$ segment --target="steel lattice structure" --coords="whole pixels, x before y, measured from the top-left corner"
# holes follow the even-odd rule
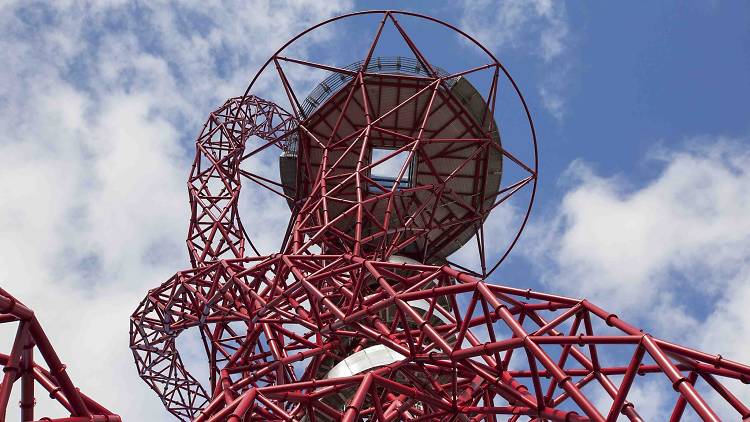
[[[16,333],[9,354],[0,353],[0,362],[3,366],[4,375],[0,387],[0,421],[5,421],[8,414],[8,407],[12,391],[16,382],[20,381],[20,421],[33,421],[36,402],[35,385],[39,385],[48,393],[50,398],[55,401],[70,414],[70,417],[54,418],[45,417],[40,420],[52,422],[119,422],[120,418],[81,392],[74,385],[66,371],[66,367],[61,361],[33,312],[5,290],[0,289],[0,324],[16,326]],[[43,361],[35,359],[35,350],[41,357]]]
[[[488,50],[458,29],[432,18],[405,12],[375,11],[355,13],[332,19],[303,32],[277,51],[259,72],[274,70],[292,112],[250,94],[255,78],[244,96],[231,99],[211,115],[196,143],[196,156],[188,184],[192,209],[188,245],[193,268],[180,272],[149,293],[131,317],[131,346],[140,375],[158,393],[167,409],[180,420],[213,421],[437,420],[441,421],[550,420],[642,420],[631,394],[638,375],[661,378],[673,392],[672,420],[680,420],[688,405],[703,420],[720,420],[716,410],[725,405],[741,418],[750,418],[750,410],[728,387],[735,380],[750,384],[750,366],[658,339],[587,301],[495,284],[486,280],[507,254],[506,250],[496,263],[487,263],[483,225],[491,211],[524,190],[530,191],[528,208],[508,249],[513,246],[529,215],[537,176],[536,143],[528,108],[509,74]],[[289,57],[287,47],[310,31],[339,20],[364,16],[378,16],[375,35],[361,61],[342,67]],[[237,205],[243,177],[282,196],[292,207],[292,217],[279,253],[261,256],[241,224]],[[421,19],[451,29],[486,52],[488,64],[449,73],[430,63],[401,24],[403,18]],[[517,93],[531,127],[532,162],[526,162],[500,141],[495,105],[502,77]],[[210,375],[206,388],[186,370],[176,346],[177,335],[189,329],[199,329],[207,355]],[[332,73],[303,101],[284,69],[289,63]],[[280,181],[241,167],[244,160],[272,147],[280,150]],[[395,30],[412,54],[412,58],[379,56],[378,47],[386,25]],[[447,257],[472,237],[476,239],[480,270],[473,271],[448,261]],[[487,92],[480,93],[467,78],[479,71],[491,72]],[[512,164],[526,175],[503,183]],[[378,167],[391,160],[401,160],[383,176]],[[247,243],[260,256],[245,257]]]

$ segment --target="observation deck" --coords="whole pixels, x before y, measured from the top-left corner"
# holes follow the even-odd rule
[[[362,235],[371,250],[382,244],[382,236],[394,236],[397,231],[408,240],[393,252],[426,263],[440,263],[473,237],[496,199],[502,176],[502,151],[497,125],[483,97],[465,77],[452,77],[444,70],[436,68],[437,78],[417,60],[404,57],[374,57],[369,63],[363,77],[364,89],[356,88],[349,103],[347,99],[356,80],[352,74],[333,72],[313,89],[301,104],[303,117],[297,143],[291,143],[280,157],[280,174],[287,196],[303,199],[310,196],[321,173],[333,183],[346,184],[337,188],[335,196],[327,203],[331,220],[349,209],[358,199],[381,195],[385,200],[368,202],[368,212],[378,223],[363,223]],[[336,221],[335,228],[340,233],[353,233],[356,218],[347,216]],[[358,187],[347,175],[358,171],[366,181]],[[363,64],[362,60],[342,68],[357,73]],[[386,196],[394,190],[393,210],[389,214]],[[365,142],[364,150],[351,144]],[[431,83],[439,86],[432,97]],[[385,226],[390,227],[385,234],[378,233]],[[411,216],[407,222],[402,216]]]

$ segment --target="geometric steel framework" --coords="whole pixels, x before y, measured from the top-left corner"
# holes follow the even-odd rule
[[[720,420],[716,410],[723,406],[748,419],[750,409],[727,388],[735,380],[750,383],[750,367],[653,337],[587,301],[494,284],[486,280],[506,254],[496,263],[487,263],[483,224],[491,211],[523,189],[531,189],[529,210],[536,181],[536,145],[530,118],[534,162],[526,163],[506,147],[495,119],[498,81],[505,76],[529,114],[514,82],[491,53],[462,31],[435,19],[407,12],[376,11],[355,13],[328,20],[300,34],[276,52],[260,70],[273,69],[292,112],[250,94],[257,75],[244,96],[231,99],[211,115],[196,142],[196,155],[189,181],[191,216],[188,245],[193,268],[180,272],[148,293],[131,317],[131,347],[140,376],[158,393],[166,408],[180,420],[213,421],[496,420],[614,421],[621,415],[630,420],[642,420],[632,394],[641,376],[660,379],[675,392],[671,420],[680,420],[688,408],[704,420]],[[306,33],[331,22],[368,14],[380,17],[373,40],[359,62],[343,67],[289,57],[286,48]],[[238,202],[242,177],[285,198],[293,213],[279,253],[260,256],[239,219]],[[405,16],[448,27],[485,51],[490,62],[475,68],[449,73],[438,68],[426,58],[400,22]],[[189,373],[176,347],[177,336],[189,329],[199,330],[207,356],[210,377],[205,386]],[[284,68],[291,63],[332,73],[305,99],[296,91]],[[280,181],[242,167],[242,163],[272,147],[280,150]],[[414,56],[401,58],[376,54],[385,26],[394,29]],[[474,272],[447,260],[448,255],[473,236],[481,268]],[[493,74],[487,91],[480,93],[468,78],[485,69]],[[390,179],[372,170],[394,157],[404,157]],[[527,174],[517,180],[503,180],[511,164]],[[247,243],[259,256],[245,257]]]
[[[9,354],[0,354],[0,362],[3,366],[4,375],[0,387],[0,420],[5,422],[11,393],[15,382],[20,380],[20,421],[34,421],[35,394],[35,384],[41,385],[47,392],[50,398],[54,400],[70,413],[70,417],[53,419],[46,417],[40,420],[54,422],[120,422],[120,418],[82,393],[76,388],[66,372],[66,368],[57,355],[33,312],[0,287],[0,324],[10,324],[17,323],[16,334]],[[33,357],[35,348],[47,366],[40,365]]]
[[[295,120],[287,113],[274,104],[255,97],[229,99],[221,108],[211,114],[196,143],[196,154],[188,183],[191,206],[191,216],[187,245],[194,270],[176,275],[168,284],[177,288],[181,279],[196,271],[200,272],[211,262],[229,256],[244,257],[246,236],[237,211],[242,175],[271,189],[274,182],[240,168],[246,141],[250,136],[274,140],[260,146],[247,155],[250,156],[272,146],[283,148],[288,142],[286,135],[290,134]],[[137,312],[139,319],[131,325],[131,343],[139,371],[144,379],[161,397],[166,407],[176,415],[193,416],[195,408],[208,398],[200,383],[185,371],[176,348],[175,337],[183,328],[174,319],[187,315],[178,297],[184,292],[175,291],[162,293],[155,291],[151,293],[160,296],[153,301],[144,302]],[[203,338],[219,338],[223,334],[235,336],[230,326],[213,328],[206,324],[205,316],[187,326],[199,324]],[[213,374],[217,372],[217,355],[221,349],[207,346]]]

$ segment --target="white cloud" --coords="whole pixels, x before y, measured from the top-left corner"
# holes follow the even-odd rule
[[[559,3],[546,0],[536,0],[527,2],[518,0],[499,2],[494,2],[486,0],[464,2],[461,24],[469,34],[474,35],[492,50],[507,48],[520,49],[532,44],[538,47],[537,54],[546,61],[554,60],[565,52],[569,30],[564,6]]]
[[[565,4],[548,0],[536,0],[532,1],[514,0],[498,2],[487,0],[463,0],[460,26],[493,51],[513,50],[520,51],[531,51],[533,55],[541,58],[544,64],[544,76],[539,87],[539,95],[542,103],[549,113],[559,120],[565,116],[565,102],[563,93],[565,89],[570,66],[570,62],[564,59],[571,42],[570,31]]]
[[[190,144],[208,113],[229,96],[240,94],[260,62],[293,33],[348,6],[339,2],[295,2],[280,6],[267,1],[250,4],[189,3],[160,7],[122,3],[52,3],[46,6],[7,3],[0,5],[0,61],[5,64],[0,83],[0,284],[34,309],[79,388],[129,420],[169,420],[154,394],[137,378],[128,346],[128,317],[146,291],[188,264],[184,243],[188,212],[185,182],[189,168]],[[557,218],[532,233],[545,249],[531,252],[551,266],[544,279],[553,288],[578,296],[585,295],[609,307],[624,311],[623,318],[641,313],[658,336],[668,329],[693,345],[747,362],[750,358],[738,335],[750,325],[744,306],[750,298],[750,220],[750,154],[740,142],[703,140],[704,145],[662,154],[663,172],[647,185],[628,189],[627,177],[604,178],[579,162],[570,170],[578,182],[566,195]],[[539,55],[548,65],[560,67],[570,37],[563,4],[550,2],[504,2],[494,9],[488,2],[466,3],[462,26],[491,44],[490,48],[524,48],[531,33]],[[542,85],[542,97],[553,114],[562,115],[565,106],[557,85]],[[660,304],[674,307],[669,316],[651,311]],[[705,312],[698,312],[695,297],[703,297]],[[277,216],[282,210],[275,207],[268,212]]]
[[[277,4],[266,1],[251,4],[194,2],[154,6],[121,2],[97,3],[4,4],[0,16],[0,60],[5,66],[0,78],[0,196],[0,285],[34,309],[78,387],[128,420],[170,420],[156,396],[138,379],[128,346],[128,317],[147,291],[188,265],[185,244],[188,210],[186,187],[191,144],[208,113],[230,96],[241,94],[260,63],[293,34],[349,5],[345,2],[293,2]],[[50,409],[41,405],[40,417]]]
[[[736,272],[750,255],[750,198],[750,152],[740,144],[727,141],[700,144],[696,141],[683,151],[662,152],[659,159],[651,161],[647,165],[664,166],[658,177],[642,186],[627,188],[632,183],[625,174],[607,178],[598,175],[584,163],[575,162],[568,172],[574,183],[563,199],[556,219],[539,232],[548,236],[542,247],[553,252],[550,256],[556,272],[547,279],[561,287],[605,299],[617,292],[620,307],[642,307],[662,298],[655,292],[666,283],[678,280],[681,288],[716,296],[727,281],[722,281]],[[722,275],[717,279],[703,278],[709,274]],[[653,296],[643,297],[645,291],[654,292]]]
[[[636,182],[625,174],[608,177],[601,176],[584,163],[575,161],[569,169],[569,186],[556,213],[550,218],[534,225],[524,245],[537,245],[525,251],[538,265],[544,281],[552,290],[578,297],[585,297],[656,335],[738,361],[750,362],[750,353],[746,346],[746,335],[750,322],[746,309],[750,296],[750,154],[746,141],[715,138],[694,139],[679,150],[656,150],[657,158],[644,163],[660,169],[656,177],[645,183]],[[737,390],[745,400],[750,400],[750,390],[745,386]],[[651,397],[648,388],[642,392]]]

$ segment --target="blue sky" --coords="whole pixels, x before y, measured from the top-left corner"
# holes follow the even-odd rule
[[[623,5],[574,3],[568,8],[571,28],[576,28],[574,46],[570,51],[575,70],[568,98],[571,112],[560,125],[544,120],[539,125],[556,130],[552,133],[559,142],[546,142],[545,163],[554,178],[570,159],[580,158],[596,162],[603,172],[635,172],[636,176],[653,176],[639,170],[638,164],[654,144],[677,145],[685,139],[700,135],[720,133],[732,137],[746,136],[748,132],[748,111],[743,105],[750,92],[750,33],[748,29],[748,4],[712,2],[665,2],[656,7],[645,3]]]
[[[750,93],[750,5],[740,2],[529,2],[484,0],[451,2],[284,2],[280,5],[260,1],[226,6],[188,2],[138,6],[124,2],[27,4],[13,1],[0,6],[0,116],[0,196],[0,284],[34,308],[80,387],[132,420],[168,420],[153,396],[137,378],[127,346],[127,318],[146,291],[188,265],[184,243],[188,212],[185,188],[193,141],[207,114],[230,96],[240,95],[262,62],[289,37],[322,19],[351,10],[386,8],[416,10],[451,22],[481,39],[508,68],[529,101],[538,133],[540,158],[539,190],[529,229],[493,281],[589,298],[653,333],[743,361],[750,361],[750,353],[740,339],[750,328],[744,305],[750,298],[750,141],[747,99]],[[268,229],[256,235],[271,249],[285,226],[285,205],[249,206],[268,198],[246,191],[244,219]],[[352,51],[331,48],[338,35],[324,33],[317,43],[299,51],[302,56],[322,53],[343,66]],[[425,46],[437,64],[447,67],[462,60],[437,41]],[[650,415],[659,420],[660,402],[655,399]],[[660,397],[648,384],[638,394]],[[351,27],[354,44],[367,38]],[[421,38],[439,40],[426,26]]]

